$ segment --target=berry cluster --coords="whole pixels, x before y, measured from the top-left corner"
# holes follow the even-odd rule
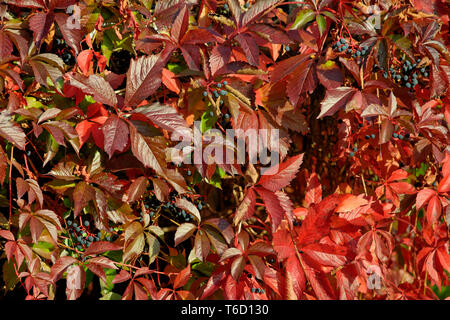
[[[429,75],[429,71],[427,66],[420,66],[421,59],[419,58],[416,60],[408,60],[401,56],[400,60],[394,60],[389,70],[381,70],[383,73],[383,78],[387,79],[389,77],[395,82],[409,89],[414,87],[419,84],[419,79],[425,80]],[[376,65],[374,65],[374,69],[379,67]]]
[[[395,133],[395,132],[392,134],[393,138],[397,138],[401,140],[406,139],[404,138],[409,139],[410,137],[410,133],[403,134],[401,133]]]
[[[75,65],[76,60],[75,59],[74,55],[72,54],[71,50],[62,38],[55,38],[53,42],[53,47],[56,53],[60,56],[65,64],[71,66]]]
[[[82,222],[80,219],[80,225],[76,221],[68,220],[67,221],[68,230],[70,235],[70,240],[72,241],[72,245],[76,247],[80,252],[87,248],[95,241],[99,241],[101,237],[101,232],[95,232],[89,229],[91,223],[87,220]]]
[[[193,216],[184,210],[177,207],[176,204],[175,198],[177,194],[176,192],[171,192],[169,196],[169,201],[165,203],[159,201],[154,194],[150,194],[148,197],[144,199],[144,205],[145,209],[149,211],[150,217],[154,217],[156,211],[160,208],[160,212],[166,216],[171,218],[178,222],[193,222]],[[205,202],[200,199],[195,199],[194,203],[200,212],[205,206]]]
[[[252,293],[263,294],[265,293],[265,290],[263,289],[255,288],[251,288],[251,291]]]
[[[218,96],[223,96],[227,95],[228,92],[222,88],[228,84],[228,83],[226,80],[221,83],[216,83],[215,88],[216,89],[210,90],[209,86],[207,89],[208,90],[203,91],[203,96],[206,97],[210,94],[213,95],[216,99],[220,97]]]
[[[337,42],[332,45],[332,49],[338,52],[348,54],[352,56],[354,58],[363,57],[367,55],[371,49],[367,46],[360,46],[354,45],[344,38],[338,38]]]

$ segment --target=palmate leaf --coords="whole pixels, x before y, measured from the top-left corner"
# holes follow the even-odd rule
[[[339,109],[344,108],[358,90],[354,88],[350,87],[338,87],[338,88],[327,90],[326,95],[324,99],[321,103],[321,111],[317,118],[318,119],[323,117],[332,115],[338,111]]]
[[[262,186],[266,189],[275,192],[280,190],[288,185],[297,173],[303,161],[303,153],[298,155],[290,158],[286,161],[278,165],[276,165],[266,170],[257,183]]]

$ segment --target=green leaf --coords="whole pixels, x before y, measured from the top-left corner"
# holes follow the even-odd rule
[[[304,26],[309,22],[313,20],[315,16],[315,12],[313,10],[309,9],[305,9],[305,10],[300,11],[297,16],[296,19],[290,28],[290,30],[298,29],[303,27]]]
[[[326,20],[322,15],[317,15],[316,18],[316,23],[317,21],[319,31],[321,36],[323,35],[323,34],[326,30],[327,25]]]
[[[208,110],[202,115],[201,120],[201,129],[202,133],[204,133],[211,129],[214,126],[218,119],[212,112],[213,111]]]
[[[167,66],[168,69],[172,72],[176,74],[177,74],[185,70],[186,70],[186,66],[181,65],[177,63],[168,63]]]
[[[122,296],[118,294],[113,292],[109,292],[107,293],[100,298],[99,300],[121,300]]]
[[[150,234],[151,233],[146,233],[146,237],[147,243],[149,246],[148,252],[149,256],[149,264],[153,263],[156,258],[159,254],[160,250],[160,244],[157,238]]]

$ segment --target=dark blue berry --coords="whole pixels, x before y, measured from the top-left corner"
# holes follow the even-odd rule
[[[79,227],[78,226],[78,225],[75,221],[73,224],[74,229],[75,228]]]
[[[375,134],[371,134],[371,138],[374,139],[375,139]]]
[[[406,74],[403,78],[406,82],[409,78]]]
[[[356,56],[359,56],[357,57],[361,56],[361,52],[359,50],[356,52]]]
[[[71,226],[72,225],[72,221],[70,220],[68,220],[67,223],[68,226]]]
[[[428,77],[429,73],[428,75],[428,72],[425,72],[424,75],[424,77]]]
[[[209,114],[209,116],[212,116],[210,117],[214,116],[214,112],[212,111],[210,111]]]
[[[226,81],[227,80],[223,81],[223,85],[227,85],[229,83]]]
[[[80,232],[80,228],[79,227],[75,227],[75,231],[78,232]]]
[[[188,170],[187,173],[188,176],[192,176],[190,175],[192,174],[190,170]]]
[[[89,221],[84,221],[84,225],[85,227],[89,227],[90,223]]]
[[[370,138],[369,134],[368,136],[367,134],[365,137],[366,140],[369,140]]]
[[[393,133],[393,137],[396,138],[398,138],[398,134],[397,133]]]
[[[407,84],[405,85],[407,88],[411,88],[411,83],[407,82],[409,83],[405,83]]]
[[[220,95],[224,96],[225,95],[227,94],[227,91],[225,90],[220,90]]]
[[[106,236],[105,240],[107,241],[111,241],[111,237],[109,236],[110,235]]]
[[[217,83],[217,87],[220,88],[222,87],[222,84],[221,83]]]
[[[405,139],[404,138],[404,136],[400,134],[399,133],[398,138],[401,140]]]
[[[361,56],[362,54],[364,56],[366,53],[365,49],[364,51],[363,49],[361,52]]]
[[[89,236],[88,239],[88,241],[92,242],[94,240],[93,236]]]
[[[291,49],[290,46],[285,46],[285,49],[288,53]]]
[[[354,156],[354,152],[350,152],[349,156],[350,154],[350,157],[352,157]]]

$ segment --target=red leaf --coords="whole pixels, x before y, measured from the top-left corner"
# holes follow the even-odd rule
[[[248,219],[253,215],[255,207],[256,199],[256,195],[253,188],[252,188],[248,190],[246,195],[240,204],[235,214],[234,220],[234,224],[237,224],[242,221]]]
[[[180,80],[176,77],[174,73],[169,70],[163,67],[162,72],[162,81],[165,86],[170,90],[178,94],[180,93],[181,89],[181,85]]]
[[[111,115],[106,121],[102,127],[102,129],[104,136],[104,149],[111,159],[114,152],[123,152],[127,149],[129,138],[128,140],[129,132],[128,125],[121,119],[115,115]]]
[[[170,132],[177,131],[181,133],[188,128],[186,122],[182,116],[178,114],[176,110],[170,106],[158,103],[154,103],[154,104],[147,106],[140,107],[134,110],[133,114],[137,116],[144,116],[145,120],[149,120],[156,125]]]
[[[145,176],[141,176],[136,179],[130,186],[128,190],[128,194],[127,201],[130,203],[137,201],[144,193],[146,191],[147,183],[147,179]]]
[[[279,190],[285,187],[289,184],[292,179],[294,179],[303,161],[303,154],[299,154],[299,155],[292,157],[286,161],[278,165],[274,166],[270,168],[265,171],[263,176],[259,180],[258,184],[269,190],[274,192]]]
[[[84,251],[83,255],[85,256],[94,255],[106,252],[106,251],[110,251],[121,250],[123,247],[113,243],[106,241],[97,241],[99,242],[94,242]]]
[[[338,88],[327,90],[326,95],[324,99],[321,103],[321,111],[317,119],[319,119],[325,116],[330,116],[336,113],[340,109],[344,108],[347,104],[352,98],[357,91],[357,89],[349,87],[338,87]]]
[[[287,299],[292,300],[296,300],[301,299],[306,287],[306,279],[305,274],[301,265],[295,253],[289,256],[286,262],[286,270],[285,279],[288,295]],[[296,296],[292,296],[293,293]]]
[[[6,239],[11,241],[15,241],[14,235],[11,232],[7,230],[0,230],[0,236]]]
[[[88,77],[78,74],[70,75],[70,85],[71,85],[80,89],[86,94],[91,95],[98,102],[108,105],[113,106],[117,105],[118,100],[114,91],[110,84],[102,77],[100,75],[94,74]]]
[[[319,203],[322,199],[322,187],[315,172],[313,172],[310,176],[308,180],[305,195],[305,199],[306,207],[308,207],[312,205],[310,204]]]
[[[76,57],[77,63],[78,65],[85,76],[89,76],[90,70],[93,65],[93,50],[91,49],[86,49],[88,50],[84,50],[78,54],[77,59]]]
[[[53,23],[55,16],[53,12],[43,13],[45,12],[38,12],[33,15],[29,20],[29,28],[33,31],[34,35],[34,40],[38,49],[40,46],[42,41],[48,34]]]
[[[188,266],[179,273],[178,274],[176,277],[174,281],[174,290],[183,286],[189,281],[191,274],[191,268],[189,263]]]
[[[259,64],[259,49],[257,43],[253,37],[248,34],[244,33],[239,33],[235,38],[238,42],[243,50],[246,56],[249,63],[250,64],[254,66],[258,66]]]
[[[125,98],[125,105],[130,106],[135,106],[139,104],[158,89],[161,83],[162,60],[159,55],[153,55],[151,56],[143,56],[131,61],[130,67],[127,73],[127,78]]]
[[[15,123],[11,121],[12,119],[9,113],[4,109],[0,114],[0,136],[13,143],[21,150],[25,150],[26,137],[23,131],[20,126]]]
[[[77,260],[69,256],[65,256],[60,258],[55,262],[51,268],[50,277],[56,282],[60,278],[65,270],[71,265],[76,262],[77,262]]]
[[[285,209],[281,205],[279,199],[275,193],[263,188],[255,188],[255,190],[261,197],[266,207],[266,211],[267,211],[271,219],[271,224],[272,232],[276,231],[286,213]]]
[[[83,208],[87,205],[89,201],[94,199],[95,192],[93,188],[88,184],[83,181],[77,184],[73,192],[74,208],[74,217],[77,217]]]

